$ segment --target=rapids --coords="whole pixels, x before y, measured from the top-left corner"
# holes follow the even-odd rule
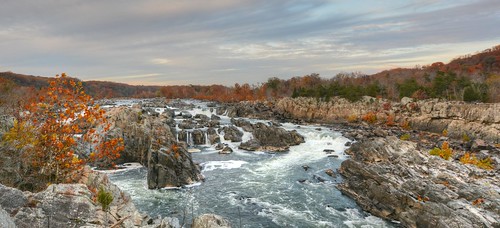
[[[118,172],[109,173],[110,179],[123,190],[129,193],[138,209],[154,217],[159,215],[164,216],[177,217],[187,228],[195,216],[206,213],[218,214],[228,219],[234,227],[262,227],[392,227],[396,225],[362,211],[355,202],[336,189],[335,185],[343,180],[339,175],[332,177],[325,174],[325,170],[330,169],[336,170],[347,156],[343,153],[349,140],[339,133],[323,127],[315,126],[300,126],[285,122],[282,126],[288,130],[296,130],[305,137],[305,143],[290,147],[290,152],[273,154],[261,152],[249,152],[237,149],[239,144],[221,140],[235,151],[230,154],[220,154],[210,145],[196,146],[201,152],[192,154],[193,161],[201,165],[205,181],[194,185],[171,189],[149,190],[146,186],[146,178],[147,172],[145,168],[133,168]],[[209,116],[216,112],[209,110],[200,103],[197,108],[188,111],[192,114],[202,113]],[[328,157],[324,149],[334,150],[337,157]],[[222,116],[221,124],[229,124],[229,117]],[[251,133],[245,133],[243,137],[244,141],[252,137]],[[310,167],[307,171],[301,166],[305,165]],[[261,120],[249,120],[255,122]]]

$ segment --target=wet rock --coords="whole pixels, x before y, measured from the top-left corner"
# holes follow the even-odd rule
[[[328,154],[327,157],[339,158],[338,157],[340,156],[336,154]]]
[[[307,165],[303,165],[302,168],[306,171],[307,171],[311,168]]]
[[[208,128],[207,130],[208,138],[209,142],[207,143],[212,144],[220,143],[220,136],[219,136],[214,128]]]
[[[203,131],[197,129],[192,132],[193,142],[194,145],[202,145],[206,143],[205,134]]]
[[[179,123],[178,127],[181,129],[193,129],[195,128],[197,123],[191,120],[184,120],[180,123]]]
[[[243,119],[239,119],[231,118],[231,123],[238,127],[241,127],[244,131],[251,132],[253,131],[253,127],[251,123],[250,122]]]
[[[204,214],[195,218],[191,227],[194,228],[208,228],[206,227],[215,228],[230,228],[231,226],[229,222],[229,221],[218,215],[212,214]]]
[[[345,143],[344,146],[348,147],[352,145],[353,144],[349,141]]]
[[[224,144],[220,143],[218,143],[215,147],[216,150],[221,150],[226,146]]]
[[[283,152],[288,151],[289,146],[298,145],[304,142],[304,138],[294,130],[292,131],[288,131],[282,128],[274,126],[269,126],[263,123],[252,124],[252,132],[254,139],[248,141],[241,144],[239,148],[251,151],[258,150],[273,152]]]
[[[299,179],[298,182],[300,183],[304,183],[308,180],[304,179]]]
[[[225,140],[229,140],[232,142],[241,142],[242,140],[243,133],[233,126],[227,126],[221,129],[224,133],[224,138]]]
[[[318,175],[313,175],[313,178],[319,182],[324,182],[327,180],[322,177]]]
[[[335,178],[336,176],[335,172],[331,169],[327,169],[325,172],[326,174],[330,176]]]
[[[197,114],[193,117],[196,119],[198,119],[202,121],[208,122],[210,119],[207,115],[201,114]]]
[[[221,117],[217,115],[212,115],[211,118],[211,120],[220,121],[221,119]]]
[[[183,111],[182,113],[181,111],[181,116],[185,119],[191,119],[193,117],[192,114],[191,114],[188,112]]]
[[[230,146],[225,146],[220,152],[219,150],[219,154],[229,154],[233,152],[232,148],[228,147]]]
[[[256,151],[260,149],[261,147],[261,143],[256,139],[251,139],[251,140],[244,142],[239,145],[239,149],[241,149],[249,151]]]
[[[334,153],[336,151],[332,149],[325,149],[322,151],[328,154]]]

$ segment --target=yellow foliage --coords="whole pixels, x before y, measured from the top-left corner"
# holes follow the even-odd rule
[[[442,144],[441,148],[436,148],[432,149],[429,153],[431,155],[438,156],[446,160],[449,160],[451,157],[453,153],[451,149],[450,147],[449,149],[449,143],[446,141]]]
[[[351,123],[354,123],[358,121],[358,119],[357,115],[350,115],[347,117],[347,121]]]

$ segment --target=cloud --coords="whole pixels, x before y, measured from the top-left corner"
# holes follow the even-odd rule
[[[360,71],[371,73],[390,67],[411,67],[417,64],[427,64],[433,61],[446,61],[456,56],[474,52],[499,44],[500,30],[495,29],[500,22],[500,2],[495,0],[425,0],[394,0],[384,1],[278,0],[274,1],[254,0],[233,1],[229,0],[200,1],[194,0],[178,1],[140,0],[85,1],[70,0],[64,1],[6,0],[0,8],[0,66],[4,69],[22,73],[48,76],[63,72],[86,79],[104,78],[125,83],[163,84],[177,82],[188,84],[231,84],[245,82],[255,83],[265,81],[272,76],[289,77],[316,72],[328,77],[342,71]]]

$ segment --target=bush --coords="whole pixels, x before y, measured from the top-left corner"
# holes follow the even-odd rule
[[[492,159],[489,157],[486,158],[478,161],[476,165],[479,168],[488,170],[492,170],[494,167],[492,163]]]
[[[464,164],[469,164],[474,165],[479,168],[489,170],[493,169],[494,167],[492,163],[492,161],[490,157],[484,158],[486,159],[479,160],[475,155],[468,152],[467,152],[460,158],[460,162]]]
[[[362,116],[362,120],[368,123],[373,124],[377,121],[377,117],[375,113],[373,112],[370,112],[366,113],[366,114]]]
[[[400,139],[406,141],[410,139],[411,137],[411,135],[407,133],[405,135],[404,133],[401,137],[400,135]]]
[[[449,148],[449,144],[446,140],[442,145],[441,148],[437,148],[437,147],[433,149],[428,153],[431,155],[438,156],[446,160],[449,160],[451,157],[453,153],[451,149]]]
[[[358,117],[355,115],[351,115],[347,117],[347,121],[351,123],[354,123],[358,121]]]
[[[102,208],[103,211],[107,211],[109,208],[112,201],[113,201],[113,197],[112,193],[107,191],[101,186],[98,192],[97,197],[97,201],[101,204]]]

